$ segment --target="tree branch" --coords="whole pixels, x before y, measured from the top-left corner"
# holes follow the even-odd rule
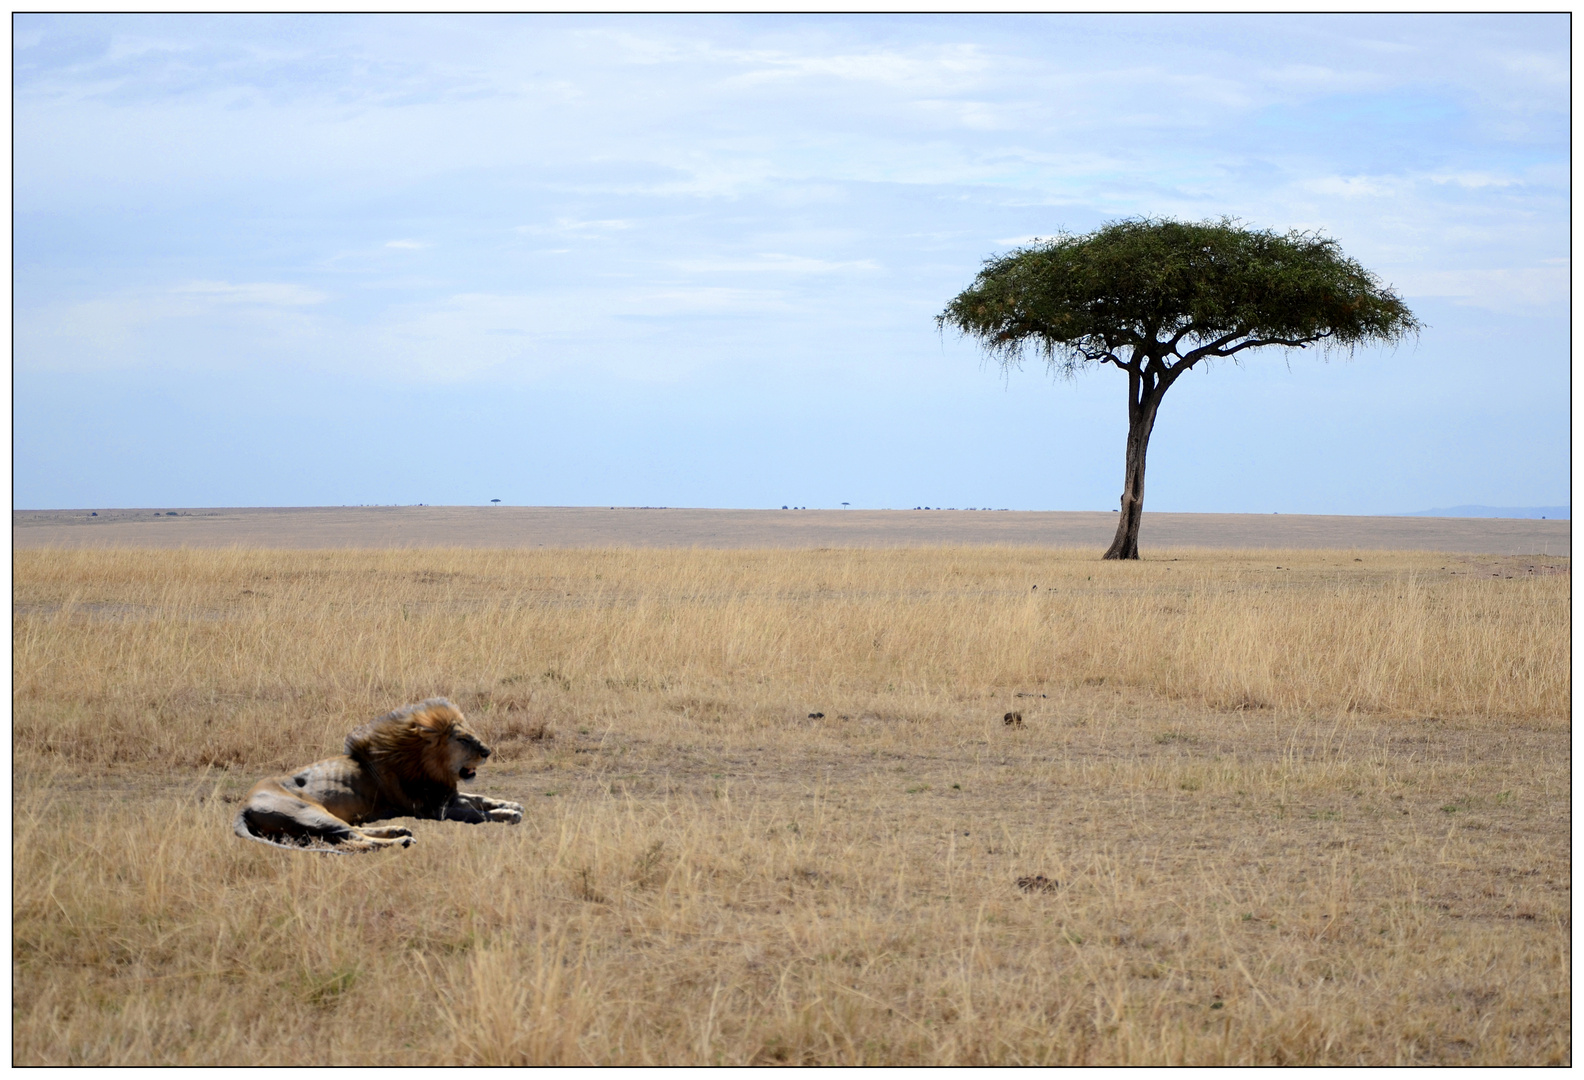
[[[1195,322],[1191,322],[1179,331],[1168,343],[1168,349],[1173,354],[1180,355],[1176,349],[1184,337],[1196,334],[1206,329]]]
[[[1192,350],[1186,354],[1181,354],[1183,362],[1176,366],[1181,367],[1190,366],[1206,355],[1223,355],[1217,351],[1230,342],[1250,332],[1248,329],[1240,328],[1229,332],[1204,345]]]
[[[1180,358],[1178,363],[1167,368],[1166,383],[1168,387],[1182,373],[1190,369],[1201,359],[1208,355],[1224,355],[1215,351],[1248,331],[1241,328],[1223,335],[1211,342],[1185,354],[1177,354]],[[1188,327],[1173,340],[1173,353],[1175,353],[1175,344],[1193,327]]]
[[[1272,345],[1279,345],[1289,347],[1303,348],[1332,336],[1333,332],[1328,330],[1311,336],[1295,339],[1272,338],[1264,339],[1250,339],[1230,349],[1216,349],[1207,354],[1219,357],[1229,357],[1244,349]]]
[[[1227,344],[1250,331],[1241,329],[1223,335],[1208,343],[1185,354],[1178,354],[1181,358],[1177,364],[1168,368],[1170,382],[1205,357],[1229,358],[1246,349],[1272,345],[1301,348],[1332,336],[1334,332],[1329,330],[1306,337],[1293,339],[1279,338],[1251,338],[1227,349]],[[1180,334],[1173,341],[1174,347],[1184,334]]]

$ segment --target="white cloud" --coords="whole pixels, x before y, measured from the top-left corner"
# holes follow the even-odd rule
[[[791,310],[791,305],[779,291],[720,287],[662,287],[636,290],[626,296],[620,306],[620,314],[653,318],[686,315],[760,314],[775,312],[779,313]]]
[[[194,281],[173,290],[177,295],[216,302],[291,307],[320,304],[329,299],[329,294],[290,283],[248,283],[236,284],[220,281]]]
[[[940,117],[950,124],[977,131],[1011,131],[1027,125],[1034,108],[1021,102],[997,103],[984,101],[921,99],[914,103],[915,107],[927,114]]]
[[[414,305],[391,313],[373,334],[366,362],[388,374],[429,381],[459,382],[487,375],[509,365],[519,369],[533,365],[536,341],[558,328],[552,302],[545,298],[487,294],[458,294],[430,304]]]
[[[649,66],[686,64],[696,69],[738,69],[722,81],[728,89],[812,79],[875,84],[901,88],[941,88],[945,80],[968,82],[1007,64],[1007,57],[991,55],[982,46],[971,43],[927,43],[910,50],[899,48],[822,52],[817,47],[772,49],[725,45],[697,37],[601,30],[585,33],[584,37],[601,42],[603,50],[627,63]]]
[[[672,266],[690,273],[745,273],[805,275],[877,271],[881,269],[881,264],[871,259],[844,261],[832,261],[792,255],[765,253],[752,260],[691,260],[672,262]]]
[[[1470,189],[1498,188],[1515,186],[1525,183],[1522,179],[1508,175],[1498,175],[1493,173],[1480,171],[1465,171],[1456,173],[1432,174],[1427,177],[1432,183],[1450,185]]]
[[[1538,180],[1544,184],[1546,178],[1539,176],[1529,178],[1509,173],[1505,174],[1490,170],[1471,170],[1381,175],[1327,175],[1311,177],[1300,182],[1299,189],[1316,194],[1338,196],[1344,198],[1400,198],[1414,194],[1413,189],[1422,185],[1430,185],[1474,191],[1521,187]]]
[[[411,305],[388,313],[377,330],[363,336],[355,353],[339,360],[387,377],[430,383],[523,384],[573,366],[594,367],[623,376],[647,380],[670,380],[703,362],[692,336],[679,336],[668,327],[675,321],[715,317],[784,315],[792,306],[775,290],[716,287],[662,286],[630,289],[615,293],[593,292],[456,294],[434,303]]]
[[[1535,309],[1565,306],[1570,298],[1570,265],[1567,259],[1557,259],[1538,266],[1488,269],[1476,268],[1403,274],[1397,284],[1404,297],[1424,296],[1453,298],[1466,305],[1499,311],[1530,311]]]
[[[756,69],[730,78],[728,84],[753,85],[785,80],[816,78],[881,84],[899,88],[942,88],[942,82],[969,83],[993,68],[995,60],[976,45],[948,45],[924,49],[912,55],[893,50],[830,55],[794,54],[785,52],[720,50],[717,55]]]
[[[590,237],[609,234],[634,228],[636,223],[626,219],[609,219],[585,220],[563,217],[559,217],[549,224],[516,226],[513,231],[526,235],[545,235]]]
[[[1321,176],[1302,181],[1299,186],[1301,190],[1320,195],[1328,195],[1349,199],[1366,197],[1381,198],[1395,197],[1401,193],[1406,182],[1400,177],[1342,176]]]
[[[160,290],[125,290],[89,298],[36,305],[19,305],[15,315],[16,363],[19,368],[81,371],[141,368],[211,369],[236,368],[266,357],[299,356],[311,352],[326,330],[316,306],[327,298],[324,294],[286,284],[233,285],[222,282],[195,282],[179,288]]]

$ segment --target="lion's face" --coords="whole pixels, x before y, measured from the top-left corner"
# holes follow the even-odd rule
[[[466,725],[457,725],[451,729],[445,743],[444,750],[448,760],[448,775],[469,782],[475,777],[477,765],[489,757],[491,751]]]
[[[478,764],[488,758],[491,752],[454,707],[418,713],[415,717],[426,744],[423,756],[426,769],[434,778],[455,787],[458,780],[469,781],[475,777]]]

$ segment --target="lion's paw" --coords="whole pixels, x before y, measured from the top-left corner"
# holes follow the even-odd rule
[[[503,802],[490,810],[487,814],[492,821],[510,824],[517,824],[521,822],[523,815],[523,809],[520,804]]]
[[[402,826],[364,826],[361,831],[368,836],[387,839],[395,839],[413,836],[412,832],[409,828]]]

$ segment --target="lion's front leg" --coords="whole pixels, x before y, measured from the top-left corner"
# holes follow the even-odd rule
[[[373,828],[355,827],[350,830],[354,837],[343,844],[348,850],[365,851],[393,847],[408,847],[415,843],[415,839],[409,830],[401,827],[377,827]]]
[[[402,837],[409,837],[413,835],[412,831],[407,827],[391,825],[393,826],[358,826],[357,830],[366,836],[383,839],[394,839]]]
[[[522,804],[504,800],[498,800],[479,795],[470,795],[469,797],[490,820],[510,824],[517,824],[521,822],[524,812]]]
[[[476,794],[458,792],[447,810],[446,817],[453,820],[461,820],[478,823],[486,820],[510,824],[519,824],[523,816],[523,807],[518,803],[494,799]],[[457,808],[457,813],[452,812],[453,807]]]

